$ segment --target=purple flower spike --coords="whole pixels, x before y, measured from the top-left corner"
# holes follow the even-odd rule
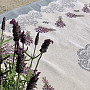
[[[35,39],[35,45],[38,45],[39,39],[39,33],[37,33],[37,35]]]
[[[4,30],[5,30],[5,19],[7,18],[4,17],[2,22],[1,29]]]
[[[35,73],[30,79],[29,83],[27,85],[27,89],[25,90],[34,90],[35,86],[36,87],[38,79],[40,79],[38,77],[40,73],[41,72],[35,72]]]
[[[24,34],[24,30],[21,34],[21,42],[24,43],[26,42],[26,35]]]
[[[10,24],[16,24],[15,18],[14,20],[13,18],[10,22]]]
[[[17,55],[22,55],[24,52],[25,51],[21,48],[19,46],[15,52]]]
[[[41,53],[45,53],[47,50],[51,42],[53,45],[53,41],[49,39],[46,39],[42,45],[40,51]]]

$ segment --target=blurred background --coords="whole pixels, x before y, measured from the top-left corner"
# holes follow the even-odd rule
[[[0,0],[0,14],[1,14],[7,11],[11,10],[15,8],[19,8],[18,7],[26,5],[31,3],[37,0]]]

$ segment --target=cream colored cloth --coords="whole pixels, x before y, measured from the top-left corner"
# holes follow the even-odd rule
[[[78,59],[77,51],[79,51],[79,49],[86,48],[84,47],[88,44],[90,44],[90,13],[85,13],[81,10],[84,6],[84,4],[88,4],[90,3],[89,0],[77,0],[79,1],[73,0],[64,0],[64,2],[63,3],[68,5],[74,8],[67,8],[65,7],[60,9],[64,12],[61,12],[59,11],[60,7],[59,8],[60,4],[62,6],[61,0],[57,0],[56,2],[51,3],[47,6],[41,8],[42,12],[35,11],[31,11],[27,14],[21,15],[16,18],[16,19],[19,23],[21,25],[21,29],[25,31],[31,31],[31,35],[34,39],[36,34],[36,33],[34,29],[39,26],[44,26],[44,27],[56,29],[56,31],[49,32],[45,33],[40,33],[40,38],[38,47],[36,53],[39,53],[39,49],[41,48],[41,45],[45,39],[50,39],[54,41],[54,44],[51,44],[47,51],[43,56],[41,59],[38,69],[41,73],[40,78],[38,82],[38,89],[36,90],[42,90],[41,86],[42,87],[43,86],[42,81],[42,77],[46,76],[49,81],[49,82],[55,89],[56,90],[90,90],[90,71],[83,69],[79,66],[78,61],[79,57]],[[59,16],[61,16],[63,21],[66,25],[64,28],[60,28],[55,25],[55,23],[58,19]],[[72,12],[72,13],[84,15],[84,17],[70,18],[64,14],[68,12]],[[5,34],[7,35],[11,35],[12,28],[11,28],[12,26],[8,24],[11,21],[9,20],[8,19]],[[29,50],[28,52],[31,53],[33,52],[34,45],[30,45]],[[48,21],[49,23],[50,24],[41,23],[44,21]],[[52,5],[56,7],[57,5],[57,9],[54,8],[52,11]],[[80,10],[80,12],[74,12],[74,10]],[[35,60],[33,64],[33,68],[35,64],[37,60]],[[75,7],[72,6],[75,5]],[[11,30],[9,28],[10,26]],[[64,3],[66,2],[66,4]],[[73,2],[74,1],[76,2]],[[70,5],[71,3],[71,6]]]

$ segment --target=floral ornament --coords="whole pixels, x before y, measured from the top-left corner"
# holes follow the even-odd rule
[[[45,21],[44,21],[41,23],[49,24],[49,22]]]
[[[62,21],[62,17],[59,16],[58,19],[55,24],[57,27],[62,28],[67,25]]]
[[[31,36],[29,31],[27,31],[25,35],[26,35],[26,40],[25,45],[29,45],[34,42],[33,41],[33,40]]]
[[[45,79],[44,77],[42,81],[44,84],[45,85],[41,88],[44,90],[54,90],[54,88],[50,85],[49,84],[48,80],[46,80],[46,76]]]
[[[74,10],[75,12],[79,12],[81,10]]]
[[[84,69],[88,70],[89,72],[90,70],[90,44],[87,44],[85,47],[85,49],[79,49],[78,53],[77,51],[78,59],[79,57],[78,63],[80,66],[81,67]]]
[[[84,16],[82,15],[77,15],[69,12],[65,14],[67,17],[71,18],[82,17]]]
[[[83,12],[90,13],[90,9],[87,4],[85,4],[82,10]]]
[[[56,11],[61,12],[65,11],[66,8],[74,8],[75,5],[72,3],[78,1],[76,0],[58,0],[56,1],[51,2],[48,6],[41,7],[41,11],[43,12],[50,13],[54,13]]]
[[[42,27],[43,26],[38,26],[38,28],[35,28],[36,32],[42,33],[46,33],[50,31],[55,31],[55,29]]]

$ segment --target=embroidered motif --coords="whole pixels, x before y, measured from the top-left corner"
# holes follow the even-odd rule
[[[53,2],[52,2],[47,6],[41,7],[41,11],[43,12],[50,13],[54,13],[56,11],[62,12],[65,11],[66,8],[74,8],[75,5],[72,3],[78,1],[76,0],[58,0]]]
[[[38,28],[35,28],[36,32],[42,33],[46,33],[50,31],[55,31],[55,29],[42,27],[43,26],[38,26]]]
[[[57,27],[63,28],[63,27],[67,25],[62,21],[62,17],[59,16],[58,19],[55,24]]]
[[[67,17],[71,18],[82,17],[85,15],[77,15],[69,12],[65,14]]]
[[[78,63],[80,66],[82,68],[88,71],[90,71],[90,44],[87,44],[84,49],[80,49],[77,53],[78,57],[79,58]]]
[[[89,9],[90,5],[89,7],[87,4],[85,4],[82,10],[83,12],[90,13],[90,7]]]

